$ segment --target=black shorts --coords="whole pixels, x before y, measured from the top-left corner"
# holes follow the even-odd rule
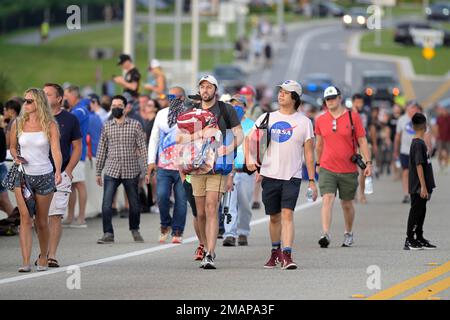
[[[186,198],[191,206],[192,212],[194,217],[197,217],[197,212],[196,208],[195,197],[193,196],[193,192],[192,185],[188,182],[185,180],[183,184],[184,190],[185,188]]]
[[[404,154],[400,154],[400,158],[401,166],[403,170],[409,169],[409,155]]]
[[[280,213],[282,209],[288,209],[293,210],[295,209],[300,190],[301,179],[297,178],[292,178],[288,181],[269,178],[264,176],[261,184],[262,188],[262,200],[264,204],[265,208],[266,215],[272,215]]]

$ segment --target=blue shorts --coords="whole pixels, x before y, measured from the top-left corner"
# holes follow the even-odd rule
[[[291,178],[289,181],[276,179],[265,177],[264,176],[261,183],[262,189],[262,200],[265,207],[266,215],[272,215],[280,213],[282,209],[286,209],[295,210],[296,205],[300,190],[301,179],[297,178]]]
[[[402,169],[405,170],[409,169],[409,157],[410,159],[409,155],[404,154],[400,154],[400,160]]]
[[[7,192],[7,189],[2,186],[2,182],[6,176],[8,171],[7,166],[5,164],[1,164],[0,167],[0,193]]]
[[[32,191],[36,194],[44,196],[56,191],[55,181],[55,177],[53,172],[47,174],[41,175],[24,175],[30,185]],[[20,179],[16,179],[15,183],[15,187],[20,187]]]

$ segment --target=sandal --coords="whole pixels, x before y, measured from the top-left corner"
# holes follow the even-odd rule
[[[18,270],[19,273],[27,273],[31,272],[31,266],[29,265],[25,265],[21,267]]]
[[[38,261],[41,257],[41,256],[39,253],[38,259],[35,260],[34,265],[37,266],[38,266]]]
[[[60,267],[57,260],[52,258],[48,258],[48,267],[51,268],[58,268]]]

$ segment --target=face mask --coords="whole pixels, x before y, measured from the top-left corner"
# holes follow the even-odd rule
[[[123,115],[124,110],[121,108],[113,108],[112,107],[111,112],[114,118],[118,119],[122,117]]]

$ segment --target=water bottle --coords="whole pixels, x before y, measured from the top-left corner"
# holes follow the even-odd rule
[[[307,203],[308,202],[313,202],[313,190],[310,188],[308,188],[306,194]]]
[[[373,181],[372,176],[369,176],[365,178],[365,189],[364,193],[367,195],[369,195],[373,193]]]

